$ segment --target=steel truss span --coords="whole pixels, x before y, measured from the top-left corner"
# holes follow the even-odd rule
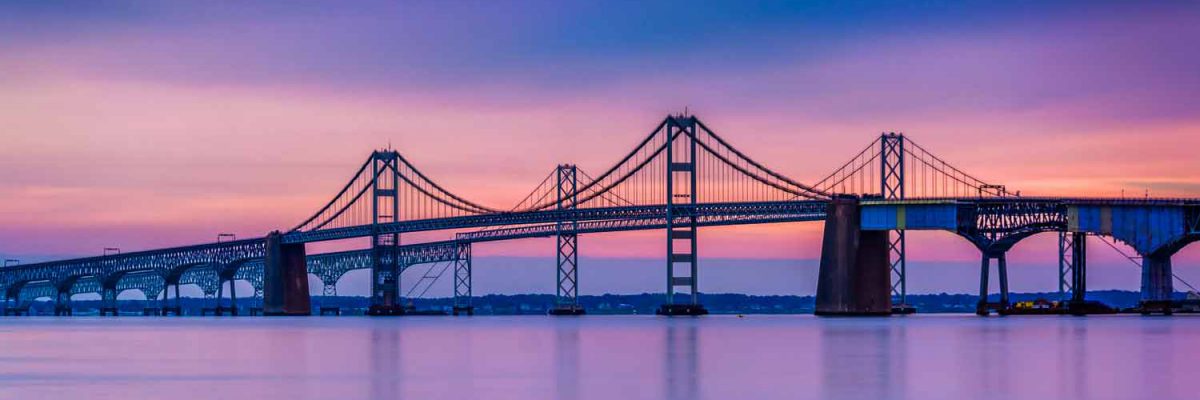
[[[1142,288],[1155,293],[1170,289],[1169,256],[1187,244],[1200,239],[1200,198],[1158,199],[1125,199],[1029,197],[961,170],[900,133],[884,133],[814,184],[804,184],[750,157],[693,115],[668,115],[608,167],[590,172],[571,163],[556,166],[514,205],[486,205],[440,185],[413,161],[423,157],[391,150],[373,151],[345,184],[333,189],[335,195],[290,229],[279,233],[282,245],[371,237],[370,249],[305,256],[306,269],[325,284],[323,293],[336,294],[336,283],[349,270],[372,269],[372,302],[387,314],[405,313],[403,296],[424,291],[403,288],[402,273],[414,264],[446,263],[440,271],[453,270],[454,312],[471,314],[471,243],[554,236],[556,309],[563,316],[583,313],[577,302],[579,287],[585,284],[578,255],[586,250],[585,234],[638,230],[664,230],[667,245],[664,307],[659,312],[671,315],[705,313],[699,301],[700,227],[826,220],[831,200],[844,195],[862,199],[863,228],[890,231],[886,247],[893,305],[906,308],[906,231],[934,228],[958,233],[980,249],[984,260],[998,259],[1019,240],[1044,231],[1063,234],[1059,274],[1064,292],[1083,286],[1082,253],[1071,249],[1082,245],[1087,235],[1102,235],[1127,244],[1147,260]],[[37,298],[49,298],[69,313],[71,294],[98,293],[115,314],[115,295],[136,288],[166,306],[171,287],[194,283],[220,303],[227,282],[250,281],[256,299],[262,296],[271,250],[264,237],[102,256],[11,266],[0,269],[0,285],[6,309],[19,310]],[[451,231],[453,236],[442,242],[403,243],[404,234],[423,231]],[[442,274],[427,273],[416,284],[425,284]],[[231,307],[236,308],[236,294],[229,293]]]

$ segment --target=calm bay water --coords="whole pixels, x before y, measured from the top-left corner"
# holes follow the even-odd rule
[[[892,399],[1193,399],[1200,396],[1200,318],[1139,316],[983,318],[971,316],[922,315],[876,319],[833,319],[804,316],[716,316],[672,319],[648,316],[525,317],[417,317],[385,319],[358,317],[264,318],[0,318],[0,398],[177,399],[249,398],[324,399],[717,399]]]

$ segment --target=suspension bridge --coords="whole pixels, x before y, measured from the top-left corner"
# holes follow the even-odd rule
[[[196,284],[214,301],[216,314],[240,312],[234,281],[249,281],[265,315],[311,315],[308,273],[318,276],[327,295],[348,270],[371,270],[370,315],[409,314],[401,278],[411,266],[436,263],[443,266],[416,279],[429,285],[445,272],[453,278],[453,314],[472,314],[472,244],[538,237],[555,237],[555,315],[585,314],[578,301],[580,236],[593,233],[641,230],[662,230],[666,248],[663,260],[665,294],[660,315],[697,315],[707,313],[698,296],[701,276],[698,232],[702,227],[823,220],[824,228],[816,313],[831,315],[880,315],[907,311],[906,230],[943,230],[962,236],[981,252],[978,314],[1011,310],[1005,253],[1021,240],[1044,231],[1059,235],[1059,291],[1077,305],[1086,301],[1086,236],[1095,234],[1126,244],[1140,256],[1143,306],[1166,308],[1173,292],[1171,255],[1200,237],[1200,199],[1028,197],[960,170],[904,135],[885,132],[819,182],[804,184],[750,158],[691,114],[667,116],[611,167],[593,175],[574,165],[558,165],[515,206],[493,207],[474,202],[439,185],[396,151],[374,151],[330,201],[291,229],[275,231],[263,237],[4,267],[0,271],[5,315],[27,315],[32,301],[50,298],[58,315],[71,315],[73,294],[100,293],[102,315],[117,315],[117,295],[124,290],[139,289],[150,299],[161,299],[161,312],[180,314],[180,285]],[[308,255],[306,243],[368,237],[369,249]],[[402,235],[427,231],[452,232],[444,242],[402,243]],[[999,283],[998,301],[989,301],[989,280],[994,277]]]

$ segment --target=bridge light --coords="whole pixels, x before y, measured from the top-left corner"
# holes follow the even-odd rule
[[[219,233],[217,236],[217,242],[220,243],[223,241],[221,240],[227,238],[231,241],[237,240],[236,239],[236,235],[231,233]]]

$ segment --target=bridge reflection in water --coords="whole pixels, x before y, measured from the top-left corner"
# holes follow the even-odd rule
[[[511,207],[488,207],[446,190],[396,151],[374,151],[335,196],[297,226],[262,237],[0,268],[5,315],[27,314],[32,300],[51,299],[58,315],[72,313],[71,296],[81,293],[100,293],[103,314],[116,314],[116,298],[122,291],[136,289],[161,302],[161,313],[179,313],[179,286],[194,283],[213,301],[214,313],[237,315],[246,305],[238,303],[235,281],[249,282],[266,315],[311,315],[306,274],[318,275],[328,295],[347,271],[366,268],[371,274],[371,315],[402,315],[413,312],[405,305],[402,276],[413,265],[443,262],[454,286],[453,314],[472,315],[472,243],[554,236],[556,300],[552,315],[577,315],[586,312],[578,303],[580,235],[603,232],[655,230],[664,231],[664,300],[659,314],[696,315],[708,313],[699,300],[700,227],[823,220],[826,225],[816,311],[823,314],[884,314],[907,311],[906,231],[939,230],[957,233],[981,251],[979,314],[1010,311],[1006,253],[1017,242],[1038,233],[1059,234],[1060,293],[1073,306],[1085,306],[1087,236],[1102,235],[1130,246],[1142,259],[1142,301],[1146,309],[1166,310],[1173,290],[1171,255],[1200,238],[1200,199],[1108,199],[1023,196],[960,170],[902,134],[885,133],[823,179],[806,185],[749,158],[693,115],[668,116],[616,163],[595,176],[572,164],[556,166],[527,196]],[[364,250],[323,254],[306,254],[306,243],[369,237],[371,246]],[[453,236],[441,242],[401,243],[404,233],[451,230]],[[988,301],[990,279],[1000,283],[998,301]]]
[[[810,316],[715,316],[708,318],[658,318],[651,316],[595,316],[568,319],[525,316],[477,318],[338,318],[252,319],[130,318],[121,323],[78,318],[10,319],[4,324],[5,362],[0,362],[0,398],[37,398],[51,390],[57,398],[153,398],[169,392],[174,399],[250,398],[587,399],[732,398],[828,399],[931,398],[1011,399],[1190,398],[1194,393],[1194,356],[1200,349],[1195,318],[1028,318],[1003,320],[941,315],[898,318],[818,318]]]

